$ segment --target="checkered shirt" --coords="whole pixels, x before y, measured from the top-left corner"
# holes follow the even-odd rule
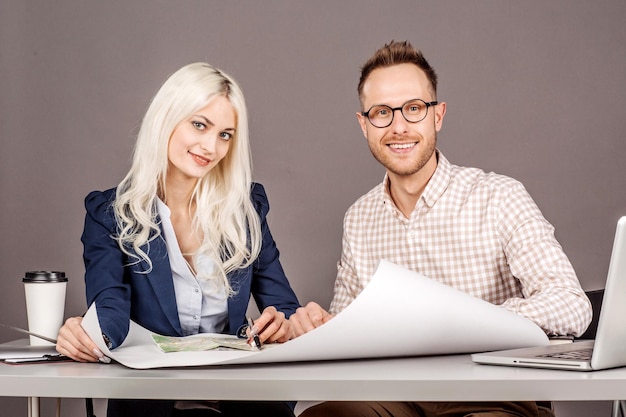
[[[388,178],[356,201],[348,210],[344,219],[343,247],[330,312],[338,313],[354,300],[371,279],[382,258],[529,318],[550,335],[582,334],[591,321],[592,311],[571,264],[554,236],[554,228],[543,216],[535,203],[521,183],[511,178],[477,169],[452,165],[439,151],[438,167],[408,219],[395,207],[388,190]]]

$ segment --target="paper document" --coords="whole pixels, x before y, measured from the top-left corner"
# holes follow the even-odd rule
[[[163,352],[204,351],[224,348],[231,349],[235,349],[247,351],[258,351],[257,347],[249,344],[246,339],[242,339],[235,336],[229,335],[201,334],[183,337],[176,337],[151,334],[152,339]],[[267,345],[268,348],[274,345]]]
[[[214,350],[164,353],[153,341],[151,332],[131,321],[129,333],[123,344],[110,352],[102,340],[95,305],[91,306],[81,324],[105,355],[128,367],[140,369],[164,367],[304,361],[432,355],[479,352],[548,344],[548,338],[536,324],[521,316],[389,262],[382,260],[371,281],[357,298],[343,311],[325,324],[304,335],[285,343],[268,346],[259,351]],[[211,337],[222,337],[225,335],[201,335]]]

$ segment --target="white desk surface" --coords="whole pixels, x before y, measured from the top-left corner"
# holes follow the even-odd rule
[[[22,365],[0,364],[0,395],[25,397],[106,398],[264,400],[404,400],[441,401],[504,400],[610,400],[626,398],[626,368],[589,372],[528,369],[473,364],[469,355],[301,363],[132,370],[117,364],[84,364],[71,362]]]

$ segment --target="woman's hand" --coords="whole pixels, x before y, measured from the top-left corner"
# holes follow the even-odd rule
[[[108,358],[103,354],[92,340],[83,329],[81,325],[82,317],[72,317],[67,319],[59,331],[56,348],[58,352],[78,362],[94,362],[101,361],[106,362]]]
[[[290,321],[286,319],[284,313],[277,311],[275,307],[271,306],[265,308],[259,318],[255,320],[252,328],[247,330],[249,335],[258,334],[261,342],[268,343],[282,343],[287,341],[290,339],[291,331]]]

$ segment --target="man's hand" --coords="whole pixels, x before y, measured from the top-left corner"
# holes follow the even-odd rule
[[[332,319],[334,316],[329,313],[318,304],[314,302],[309,302],[306,306],[298,308],[295,313],[290,316],[289,320],[291,324],[292,332],[292,338],[294,338],[304,334],[318,327]]]

